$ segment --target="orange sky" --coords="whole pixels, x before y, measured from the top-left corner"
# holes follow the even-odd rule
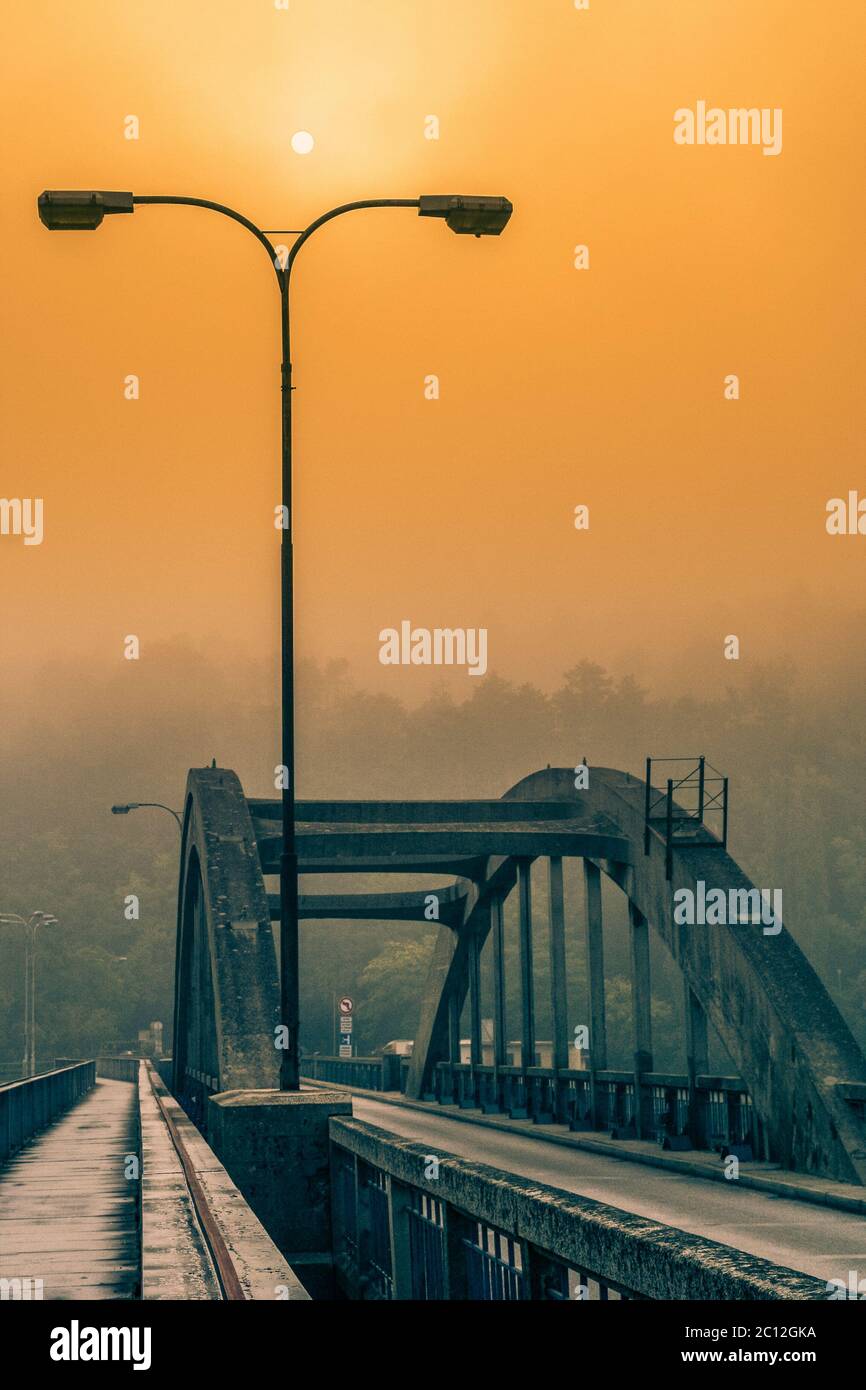
[[[866,483],[862,462],[864,337],[863,158],[865,8],[856,0],[822,6],[767,0],[596,0],[587,13],[562,0],[299,0],[283,13],[269,0],[76,0],[76,5],[20,6],[4,18],[2,496],[44,497],[45,542],[37,548],[0,535],[4,649],[22,671],[60,651],[120,662],[126,633],[147,644],[181,632],[208,646],[225,638],[261,655],[277,650],[278,297],[261,250],[242,229],[206,211],[147,207],[88,234],[50,234],[37,222],[35,198],[44,187],[97,187],[204,196],[231,204],[266,227],[296,227],[347,199],[453,191],[507,194],[516,212],[501,240],[460,238],[406,210],[355,214],[318,233],[299,261],[294,294],[298,656],[350,658],[360,680],[420,698],[441,680],[442,671],[380,667],[378,631],[408,618],[422,626],[488,627],[490,670],[549,684],[581,655],[631,668],[640,680],[682,669],[683,681],[728,680],[782,650],[813,666],[861,610],[866,537],[828,537],[825,502]],[[675,146],[673,112],[696,104],[783,108],[784,151]],[[313,154],[294,155],[289,138],[299,128],[315,135]],[[741,636],[740,668],[722,658],[725,634]],[[723,399],[726,374],[740,374],[741,400]],[[572,268],[575,244],[589,244],[590,270]],[[141,400],[124,400],[124,377],[140,375]],[[590,531],[574,531],[576,504],[590,506]],[[439,375],[441,399],[424,400],[424,377]],[[429,114],[440,118],[440,140],[423,138]],[[128,114],[140,118],[139,140],[122,135]],[[476,684],[455,672],[456,694]]]

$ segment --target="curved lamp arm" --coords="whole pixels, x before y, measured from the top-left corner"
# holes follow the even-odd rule
[[[169,812],[175,819],[179,827],[182,831],[182,823],[180,815],[172,808],[162,803],[137,803],[143,807],[151,807],[163,809]]]
[[[320,226],[342,214],[359,209],[386,207],[420,207],[420,199],[376,199],[355,201],[336,207],[317,218],[302,231],[293,245],[289,253],[285,270],[285,276],[288,283],[295,260],[301,247]]]
[[[345,213],[361,209],[392,207],[421,208],[421,199],[415,199],[374,199],[354,201],[334,208],[318,217],[301,232],[291,247],[284,270],[281,274],[281,286],[283,294],[283,335],[284,363],[290,363],[290,337],[288,303],[291,274],[298,254],[301,248],[319,227]]]
[[[213,201],[191,197],[163,195],[134,195],[132,200],[135,205],[160,204],[197,206],[218,212],[234,220],[251,232],[267,251],[269,260],[276,274],[281,293],[284,292],[284,283],[285,271],[281,269],[275,256],[274,247],[259,227],[241,214],[229,207]]]
[[[112,806],[112,814],[126,814],[131,810],[143,808],[157,808],[165,810],[174,817],[178,826],[182,833],[182,822],[180,814],[170,807],[162,803],[126,803],[124,804]]]

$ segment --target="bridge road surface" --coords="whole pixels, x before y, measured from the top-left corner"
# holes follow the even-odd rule
[[[728,1184],[672,1172],[505,1132],[464,1121],[372,1100],[352,1095],[354,1117],[425,1145],[431,1154],[447,1152],[583,1196],[737,1249],[780,1265],[825,1280],[842,1279],[847,1288],[849,1269],[866,1272],[866,1219],[863,1215],[739,1187],[734,1179]]]
[[[138,1152],[137,1121],[138,1087],[129,1082],[98,1079],[93,1090],[33,1139],[0,1169],[0,1278],[42,1279],[44,1300],[133,1299],[139,1290],[139,1247],[136,1200],[137,1183],[124,1178],[125,1155]]]

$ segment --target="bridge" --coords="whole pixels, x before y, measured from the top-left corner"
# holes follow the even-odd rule
[[[301,875],[353,875],[358,891],[302,893],[299,914],[309,920],[397,921],[438,926],[410,1056],[306,1057],[302,1091],[280,1094],[277,939],[280,802],[250,798],[229,769],[193,769],[188,777],[180,856],[173,1057],[169,1063],[88,1058],[0,1088],[0,1277],[11,1296],[229,1299],[816,1300],[866,1257],[866,1063],[849,1029],[795,940],[727,850],[727,783],[701,757],[670,768],[650,759],[644,779],[613,769],[543,769],[491,801],[299,801],[297,838]],[[608,1066],[605,923],[612,892],[624,895],[631,976],[631,1057],[626,1069]],[[654,1065],[651,933],[657,937],[679,977],[683,1003],[680,1069],[660,1072]],[[585,953],[588,1004],[578,1049],[568,997],[566,953]],[[688,922],[677,908],[687,891],[703,901],[713,889],[736,908],[722,923]],[[371,876],[412,875],[410,890],[371,891]],[[506,951],[505,908],[515,895],[518,952]],[[506,999],[512,984],[519,1002],[517,1037],[509,1037]],[[483,998],[491,998],[492,1031],[483,1029]],[[539,1010],[540,949],[548,998]]]

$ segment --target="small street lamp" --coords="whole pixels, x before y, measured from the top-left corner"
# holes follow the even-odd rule
[[[166,811],[173,816],[178,825],[178,829],[182,832],[182,822],[180,813],[167,806],[162,803],[125,803],[111,806],[111,813],[114,815],[126,815],[132,811],[144,808],[158,808]]]

